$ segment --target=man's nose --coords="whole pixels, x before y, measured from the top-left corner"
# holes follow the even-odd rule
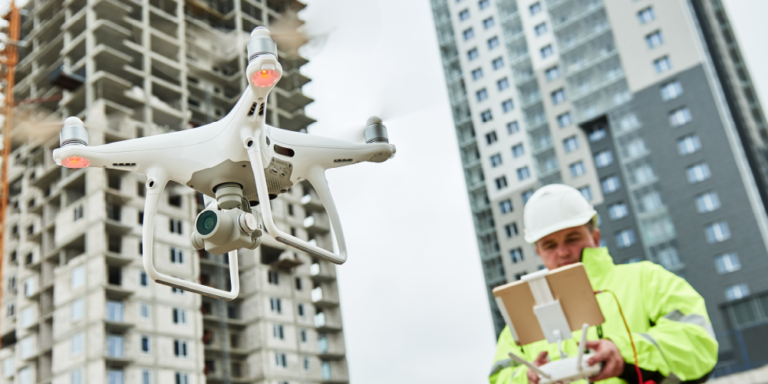
[[[562,258],[569,256],[569,252],[567,248],[563,245],[559,245],[557,248],[556,253],[557,257]]]

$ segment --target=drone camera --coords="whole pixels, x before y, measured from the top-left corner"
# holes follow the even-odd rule
[[[217,204],[211,204],[197,216],[191,239],[192,245],[199,250],[205,249],[213,254],[223,254],[238,248],[255,249],[260,243],[260,238],[262,234],[262,229],[256,217],[251,211],[249,202],[244,199],[241,185],[234,183],[224,183],[216,187],[215,192]]]

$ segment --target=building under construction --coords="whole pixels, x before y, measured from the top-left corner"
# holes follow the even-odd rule
[[[347,383],[348,376],[335,266],[284,246],[265,235],[258,250],[239,250],[241,293],[235,301],[225,302],[153,283],[143,271],[141,250],[145,179],[139,174],[102,169],[67,169],[55,165],[50,154],[59,146],[58,132],[63,118],[76,115],[85,121],[91,146],[202,126],[226,115],[245,89],[246,45],[250,31],[257,26],[299,25],[295,14],[305,6],[297,1],[247,0],[30,0],[21,11],[19,61],[15,68],[15,107],[6,177],[8,189],[3,236],[1,338],[2,383],[102,383],[181,384],[214,383]],[[157,213],[154,251],[156,264],[164,273],[229,290],[227,257],[195,251],[189,240],[193,221],[202,207],[202,196],[179,184],[168,186]],[[275,34],[285,75],[271,94],[268,124],[299,132],[315,121],[304,114],[304,107],[313,100],[302,94],[302,86],[311,80],[299,72],[307,61],[296,52],[301,42]],[[330,224],[316,193],[307,185],[298,185],[271,202],[277,225],[297,236],[331,250]]]

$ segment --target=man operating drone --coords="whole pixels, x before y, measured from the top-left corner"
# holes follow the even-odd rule
[[[289,131],[266,125],[265,121],[268,95],[282,76],[282,68],[277,59],[277,47],[267,28],[257,27],[253,31],[247,44],[248,62],[246,73],[249,84],[232,110],[221,120],[193,129],[96,146],[88,146],[88,136],[82,121],[76,117],[66,118],[60,137],[61,148],[54,150],[53,157],[58,164],[71,168],[99,167],[139,172],[147,175],[143,230],[143,261],[146,272],[155,282],[226,300],[237,298],[239,291],[237,248],[257,248],[264,230],[278,241],[317,257],[342,265],[347,259],[346,245],[339,217],[325,177],[325,170],[363,162],[384,162],[394,156],[395,146],[389,143],[386,129],[379,118],[371,117],[364,129],[366,143],[354,143]],[[232,290],[226,291],[187,281],[161,273],[155,267],[153,257],[154,223],[160,197],[168,181],[182,183],[206,196],[206,207],[197,217],[191,239],[194,247],[218,254],[228,253]],[[274,222],[269,201],[303,179],[311,183],[327,211],[338,246],[338,255],[280,230]],[[257,205],[261,207],[260,212],[253,209]]]
[[[589,380],[610,383],[700,383],[706,381],[717,360],[718,343],[715,339],[702,297],[683,279],[650,262],[615,265],[606,248],[598,248],[601,234],[597,227],[597,212],[576,189],[565,185],[549,185],[539,189],[531,196],[524,209],[525,240],[534,245],[546,268],[550,270],[579,262],[583,264],[605,320],[601,326],[589,328],[586,345],[577,347],[576,338],[566,340],[563,347],[570,354],[576,354],[579,347],[591,349],[595,352],[587,361],[588,365],[602,364],[601,372]],[[508,356],[511,351],[540,367],[550,360],[558,359],[558,346],[544,340],[518,347],[508,327],[499,336],[495,360],[489,379],[492,384],[525,383],[539,384],[540,378],[525,366],[514,363]],[[616,300],[608,294],[602,296],[599,292],[610,292],[616,295]]]

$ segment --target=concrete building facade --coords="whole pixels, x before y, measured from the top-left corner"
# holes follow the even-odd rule
[[[291,383],[348,383],[348,373],[335,267],[265,237],[259,249],[239,251],[241,290],[238,298],[228,303],[153,283],[143,270],[141,253],[145,182],[143,175],[104,169],[67,169],[55,165],[50,154],[59,146],[58,129],[62,118],[76,115],[86,122],[91,146],[197,127],[223,117],[236,102],[245,86],[246,44],[250,31],[258,25],[272,26],[304,7],[301,2],[262,0],[30,0],[23,9],[21,38],[29,45],[20,50],[14,98],[30,102],[18,108],[9,167],[10,199],[4,240],[2,313],[0,322],[2,383],[110,384]],[[164,273],[228,290],[230,285],[226,257],[196,251],[189,241],[193,223],[202,206],[202,196],[181,184],[168,185],[157,215],[154,251],[156,265]],[[298,184],[271,202],[277,225],[326,249],[332,249],[329,219],[311,186]],[[268,124],[302,132],[312,121],[302,109],[313,100],[302,94],[302,86],[310,81],[299,69],[308,62],[293,49],[279,51],[285,75],[271,94]]]
[[[705,298],[721,349],[716,376],[768,363],[768,348],[756,341],[768,333],[768,284],[762,276],[768,271],[768,221],[766,217],[766,125],[764,115],[720,0],[630,1],[570,0],[432,0],[432,6],[487,286],[497,335],[505,326],[489,290],[544,266],[531,245],[524,243],[522,209],[526,200],[538,186],[560,182],[577,188],[598,210],[602,239],[617,263],[650,260],[687,279]]]

